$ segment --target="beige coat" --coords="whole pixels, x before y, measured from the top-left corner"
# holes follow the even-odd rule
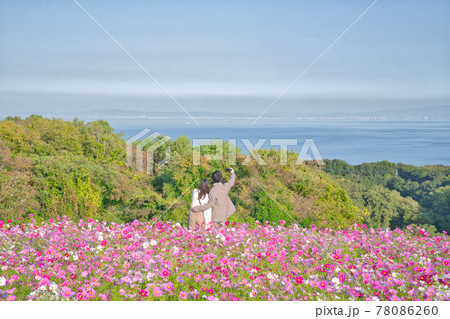
[[[225,183],[216,183],[210,190],[208,203],[196,207],[196,212],[202,212],[212,207],[212,212],[211,221],[217,225],[223,225],[227,219],[229,217],[236,211],[235,207],[228,195],[228,193],[235,182],[235,175],[234,173],[230,175],[229,181]]]

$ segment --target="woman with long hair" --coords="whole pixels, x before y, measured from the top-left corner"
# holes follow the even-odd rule
[[[203,179],[200,183],[198,189],[194,189],[192,195],[191,209],[196,206],[200,206],[208,203],[209,199],[208,195],[210,188],[210,183],[208,179]],[[207,229],[211,221],[211,208],[203,212],[195,212],[195,213],[191,211],[189,217],[189,229],[194,229],[197,225],[204,228],[205,224]]]

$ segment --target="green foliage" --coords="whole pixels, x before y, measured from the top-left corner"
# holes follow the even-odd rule
[[[419,167],[410,165],[389,163],[389,162],[366,163],[354,166],[340,160],[326,160],[326,172],[334,176],[336,180],[346,191],[357,206],[368,210],[371,214],[364,220],[374,227],[404,227],[410,224],[415,223],[430,227],[434,226],[439,230],[450,231],[450,225],[447,221],[450,210],[446,199],[447,193],[444,189],[450,185],[450,167],[441,165],[430,165]]]
[[[113,133],[113,130],[106,121],[101,120],[85,123],[76,119],[73,121],[65,121],[61,119],[49,119],[36,115],[32,115],[26,119],[8,117],[6,120],[0,121],[0,137],[6,144],[13,154],[25,156],[40,156],[83,155],[91,159],[99,159],[108,162],[116,162],[123,161],[125,154],[125,142],[120,136]]]
[[[0,139],[0,219],[11,219],[24,217],[27,213],[31,213],[39,207],[39,204],[36,199],[36,190],[31,186],[30,182],[32,177],[31,168],[31,163],[29,160],[19,157],[13,157],[9,149],[4,142]]]
[[[287,210],[275,201],[271,199],[265,191],[259,190],[256,195],[256,204],[253,212],[251,215],[251,217],[258,221],[263,222],[268,221],[274,223],[278,222],[278,221],[287,219],[287,223],[291,221],[287,213],[284,212]]]
[[[438,231],[445,231],[449,232],[450,228],[450,186],[444,186],[446,187],[441,187],[430,193],[429,195],[425,196],[421,203],[424,217],[424,220],[429,224],[435,225]]]
[[[146,143],[145,150],[165,140],[153,153],[152,176],[125,166],[125,141],[117,135],[106,121],[83,122],[77,119],[66,121],[33,115],[25,119],[9,117],[0,122],[0,218],[20,217],[32,212],[41,219],[65,215],[75,218],[91,218],[119,222],[157,218],[186,225],[192,190],[204,178],[210,178],[212,171],[221,170],[227,180],[226,167],[233,166],[238,179],[230,195],[237,209],[228,221],[253,225],[256,221],[277,223],[281,220],[291,223],[296,222],[305,227],[313,224],[321,228],[326,220],[328,227],[344,227],[363,220],[373,227],[403,227],[411,223],[435,225],[438,230],[449,229],[448,206],[449,168],[437,165],[418,168],[413,166],[386,162],[368,163],[354,166],[340,160],[326,161],[325,171],[307,163],[303,166],[294,165],[299,154],[287,152],[287,165],[280,165],[281,153],[276,150],[262,150],[257,153],[266,164],[258,165],[254,159],[246,165],[242,165],[248,158],[232,145],[218,143],[209,147],[197,147],[194,153],[189,138],[184,137],[168,140],[162,136]],[[210,156],[223,152],[224,160],[215,160]],[[236,154],[237,164],[230,163],[229,153]],[[162,166],[157,165],[170,153],[172,157]]]
[[[365,221],[369,226],[374,228],[401,227],[410,224],[418,220],[418,203],[410,198],[404,198],[396,191],[391,191],[384,187],[379,185],[377,185],[370,188],[362,195],[364,202],[364,206],[370,213],[370,215],[366,216]]]

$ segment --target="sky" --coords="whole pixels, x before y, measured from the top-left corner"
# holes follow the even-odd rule
[[[272,1],[198,1],[77,0],[152,77],[189,112],[261,113],[310,66],[373,1],[360,0]],[[71,0],[44,1],[40,0],[0,0],[0,114],[14,115],[24,113],[53,113],[108,109],[177,112],[181,110],[124,51]],[[269,110],[267,114],[291,113],[364,112],[377,110],[450,105],[450,1],[380,0]]]

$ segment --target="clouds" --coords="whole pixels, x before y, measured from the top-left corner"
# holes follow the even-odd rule
[[[194,100],[199,108],[203,107],[202,101],[242,97],[248,107],[259,104],[258,100],[278,96],[369,4],[350,1],[280,2],[233,1],[229,2],[182,1],[156,2],[141,1],[113,2],[96,1],[92,2],[80,2],[146,69],[174,95]],[[86,96],[95,96],[96,108],[109,107],[109,96],[117,96],[122,101],[146,98],[159,100],[164,95],[123,52],[76,6],[70,2],[50,1],[34,3],[25,1],[10,3],[5,1],[0,3],[2,14],[0,53],[0,99],[2,110],[14,94],[15,110],[28,108],[26,100],[16,95],[37,94],[48,109],[64,107],[63,99],[56,105],[52,96],[72,96],[81,103],[80,108],[90,107],[86,100]],[[339,101],[347,95],[349,104],[382,95],[388,99],[409,101],[414,99],[450,101],[446,88],[450,81],[449,45],[447,40],[449,25],[445,16],[450,6],[442,0],[426,7],[420,2],[412,1],[406,6],[400,1],[378,2],[365,17],[297,84],[289,92],[283,100],[317,98],[316,104],[333,108],[332,96]],[[392,107],[381,104],[379,108]]]

